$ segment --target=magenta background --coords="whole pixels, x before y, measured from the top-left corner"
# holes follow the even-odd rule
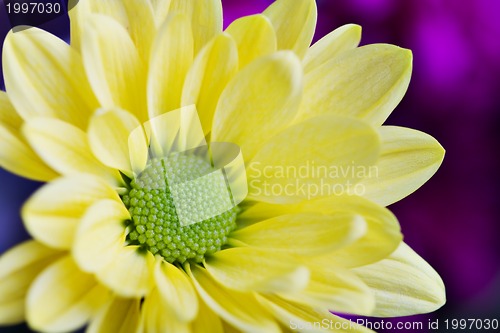
[[[445,160],[440,170],[431,180],[413,195],[390,207],[399,218],[406,241],[440,273],[447,287],[448,303],[436,313],[405,319],[411,321],[441,320],[456,318],[500,318],[500,222],[496,217],[500,210],[498,196],[499,175],[500,71],[500,2],[496,0],[318,0],[319,21],[316,39],[345,23],[357,23],[363,26],[363,43],[389,43],[412,49],[414,54],[414,73],[407,95],[387,123],[411,127],[427,132],[437,138],[447,150]],[[19,209],[22,203],[38,185],[0,170],[0,253],[27,237],[19,218]],[[225,12],[225,26],[236,17],[259,12],[271,2],[267,0],[244,1],[223,0]],[[47,23],[47,29],[67,37],[67,20]],[[0,4],[0,43],[9,29],[3,6]],[[22,332],[25,327],[17,327],[14,332]],[[399,332],[394,329],[386,332]]]

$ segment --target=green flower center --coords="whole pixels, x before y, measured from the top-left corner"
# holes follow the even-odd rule
[[[169,263],[190,261],[201,262],[206,255],[218,252],[226,242],[227,236],[236,226],[237,207],[233,208],[219,215],[190,224],[182,223],[175,205],[175,192],[169,184],[178,181],[198,179],[212,171],[212,167],[201,158],[191,155],[178,154],[174,157],[152,160],[142,173],[131,182],[128,192],[122,196],[122,200],[133,218],[129,222],[130,231],[127,238],[130,245],[138,245],[155,255],[160,253]],[[197,207],[188,208],[198,216],[208,216],[203,212],[208,212],[210,208],[218,205],[218,197],[212,194],[220,192],[221,183],[212,178],[204,182],[182,187],[183,205],[190,202],[195,203]],[[213,202],[205,202],[207,197],[211,197]]]

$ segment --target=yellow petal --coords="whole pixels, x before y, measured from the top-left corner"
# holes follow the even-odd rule
[[[298,59],[291,51],[283,51],[256,60],[241,70],[225,88],[219,100],[215,114],[212,129],[212,140],[233,142],[240,145],[245,159],[251,158],[266,139],[277,133],[287,125],[295,117],[298,103],[302,92],[302,68]]]
[[[76,260],[83,270],[95,273],[98,280],[119,295],[125,297],[141,297],[145,295],[151,290],[153,283],[153,273],[154,257],[149,251],[141,252],[138,246],[125,246],[125,229],[123,222],[131,217],[122,203],[109,200],[102,200],[90,207],[83,218],[72,250]]]
[[[139,332],[140,324],[140,315],[141,299],[128,299],[117,297],[113,297],[108,303],[97,315],[91,322],[86,331],[88,333],[134,333]]]
[[[161,258],[157,258],[154,274],[155,278],[156,286],[166,305],[175,316],[181,321],[191,321],[196,317],[198,310],[198,299],[192,283],[185,273],[175,266],[165,261]]]
[[[0,325],[8,325],[20,323],[25,320],[25,296],[30,285],[39,273],[48,265],[58,258],[62,254],[58,251],[47,247],[35,241],[27,241],[12,248],[0,256]]]
[[[173,111],[164,113],[160,116],[154,118],[144,124],[144,128],[149,145],[151,157],[163,158],[170,154],[182,152],[199,147],[206,142],[195,105],[189,105]],[[132,140],[137,130],[130,136]]]
[[[316,4],[315,0],[277,0],[264,11],[264,15],[270,18],[276,32],[278,44],[278,49],[283,50],[293,50],[301,59],[305,54],[312,40],[316,26],[317,14]]]
[[[318,197],[344,194],[366,175],[371,166],[376,162],[379,152],[379,139],[376,131],[364,122],[351,118],[339,117],[335,115],[326,115],[312,118],[288,128],[269,140],[257,153],[247,167],[249,190],[249,198],[262,201],[277,203],[291,203]]]
[[[124,1],[118,2],[114,0],[86,0],[81,2],[83,3],[88,2],[90,5],[90,13],[100,14],[108,16],[112,18],[124,26],[125,28],[129,23],[126,10],[124,6]],[[77,4],[81,6],[81,3]]]
[[[102,200],[93,202],[92,206],[87,209],[78,227],[74,243],[72,247],[72,253],[80,268],[84,271],[94,273],[98,271],[115,259],[115,254],[120,248],[125,246],[125,238],[126,234],[123,222],[130,219],[130,214],[121,202],[104,199]]]
[[[243,202],[240,206],[242,210],[238,215],[238,227],[242,228],[264,220],[276,217],[281,215],[285,215],[300,212],[302,212],[297,209],[301,206],[298,204],[274,204],[262,202],[250,202],[246,205],[247,202]]]
[[[341,56],[333,58],[305,75],[304,96],[301,107],[301,115],[302,119],[321,114],[332,113],[359,118],[377,126],[382,124],[404,96],[410,80],[412,65],[412,56],[411,51],[391,45],[381,44],[372,44],[349,51],[343,52]]]
[[[305,73],[312,71],[342,53],[342,52],[356,48],[359,44],[361,39],[361,26],[354,24],[347,24],[336,29],[321,39],[313,45],[311,47],[307,52],[303,62],[304,69]]]
[[[144,332],[153,333],[175,332],[176,333],[189,333],[189,322],[179,320],[170,310],[166,305],[161,295],[157,289],[155,289],[145,298],[142,309],[142,320],[144,328]]]
[[[431,312],[441,307],[446,301],[445,288],[443,282],[437,272],[423,259],[417,254],[405,243],[401,243],[397,250],[386,259],[376,263],[354,269],[354,271],[374,292],[376,299],[376,307],[373,315],[379,317],[388,317],[405,316]]]
[[[142,171],[146,164],[148,156],[148,148],[145,136],[139,137],[129,140],[130,133],[141,126],[137,118],[129,112],[117,109],[111,110],[98,110],[91,119],[88,131],[88,136],[90,147],[95,156],[104,164],[110,167],[121,171],[131,178],[133,177],[133,171],[137,172]]]
[[[85,23],[89,15],[94,14],[99,14],[107,16],[117,21],[124,27],[128,27],[129,23],[127,12],[122,1],[110,0],[69,0],[69,7],[72,8],[69,13],[70,20],[71,44],[72,47],[79,51],[81,50],[82,36],[85,27]]]
[[[367,231],[361,238],[333,253],[310,259],[320,265],[329,266],[335,263],[344,267],[354,267],[378,261],[386,257],[395,250],[401,241],[402,237],[399,224],[396,218],[389,210],[360,197],[349,195],[336,196],[310,201],[305,201],[299,210],[318,212],[334,215],[340,212],[349,212],[353,214],[359,214],[365,221],[367,225]]]
[[[0,90],[0,123],[1,125],[13,130],[17,130],[21,127],[23,120],[19,115],[10,101],[9,96],[5,92]]]
[[[271,22],[265,15],[253,15],[240,18],[232,22],[226,30],[226,32],[230,34],[236,42],[238,48],[239,62],[239,67],[241,68],[248,64],[256,58],[275,52],[277,49],[277,44],[275,32]]]
[[[84,15],[88,14],[89,10],[89,1],[83,1],[83,4],[77,7],[75,6],[82,1],[78,0],[68,0],[68,9],[71,8],[68,13],[70,21],[70,43],[73,48],[79,52],[81,48],[81,36],[83,28],[82,25]]]
[[[193,30],[194,42],[194,50],[196,55],[200,51],[205,44],[222,31],[222,7],[221,0],[192,0],[188,1],[182,0],[171,0],[171,3],[169,11],[172,12],[177,11],[186,15],[191,21],[191,25]]]
[[[444,157],[445,151],[441,145],[431,136],[422,132],[407,128],[391,126],[382,126],[379,130],[382,141],[381,155],[371,175],[360,182],[360,186],[363,186],[364,190],[363,196],[371,200],[384,206],[389,205],[402,199],[416,190],[432,177],[442,163]]]
[[[57,173],[47,166],[31,148],[26,141],[21,135],[19,131],[0,124],[0,166],[13,173],[21,176],[27,178],[40,181],[48,181],[57,177]]]
[[[290,302],[276,296],[270,295],[264,296],[258,296],[259,301],[270,310],[277,319],[286,327],[294,331],[317,333],[326,331],[328,332],[343,333],[356,332],[365,333],[374,332],[362,326],[357,324],[353,321],[341,318],[332,314],[325,309],[314,309],[299,303]]]
[[[249,293],[244,293],[230,290],[217,283],[204,268],[197,265],[186,266],[187,272],[193,279],[194,284],[201,298],[205,301],[208,306],[227,322],[243,331],[262,332],[281,332],[278,325],[274,321],[272,317],[259,304],[253,294]]]
[[[193,333],[203,333],[207,332],[214,333],[222,333],[227,332],[223,327],[220,317],[209,308],[202,299],[198,297],[198,302],[199,306],[198,310],[198,314],[195,320],[192,322],[191,327]]]
[[[82,42],[82,54],[86,72],[92,87],[101,105],[105,108],[119,107],[135,114],[141,122],[147,120],[146,99],[146,92],[144,88],[146,84],[145,68],[134,44],[126,29],[114,20],[103,15],[94,14],[87,17]]]
[[[364,282],[353,273],[346,269],[333,265],[317,265],[308,258],[303,259],[308,265],[311,272],[310,282],[305,289],[294,293],[279,293],[280,296],[294,302],[308,305],[314,308],[323,308],[328,309],[334,312],[355,314],[362,315],[370,315],[375,307],[375,299],[373,293]]]
[[[128,25],[126,27],[131,37],[135,44],[141,58],[146,64],[149,58],[151,47],[156,31],[153,8],[149,1],[137,0],[123,0],[122,2],[128,18]]]
[[[119,295],[125,297],[142,297],[150,291],[153,285],[153,280],[152,273],[154,262],[154,258],[150,252],[142,253],[138,246],[126,246],[115,252],[115,256],[111,262],[96,273],[97,278],[104,284],[111,288]]]
[[[353,238],[351,243],[346,242],[344,247],[338,249],[332,253],[326,253],[322,256],[311,258],[311,260],[321,265],[329,266],[335,264],[345,267],[355,267],[375,262],[385,258],[396,249],[402,238],[399,224],[396,218],[389,210],[361,197],[353,195],[339,195],[304,201],[298,204],[279,205],[260,202],[242,212],[238,217],[239,221],[256,227],[260,221],[287,214],[321,214],[333,217],[347,214],[361,216],[366,224],[366,232],[359,238]],[[240,231],[234,231],[237,235]],[[242,229],[243,234],[246,229]]]
[[[73,242],[75,233],[81,218],[84,214],[87,208],[95,202],[102,199],[112,199],[120,201],[116,191],[100,178],[82,174],[58,179],[45,185],[32,196],[24,205],[22,211],[23,220],[27,229],[32,236],[41,242],[52,247],[64,249],[69,249]]]
[[[27,143],[25,138],[21,135],[20,131],[23,121],[11,103],[8,95],[4,92],[0,90],[0,166],[13,173],[29,179],[44,181],[49,181],[56,177],[57,173],[47,166],[31,148]]]
[[[174,13],[168,17],[161,27],[155,39],[152,50],[148,78],[148,106],[149,118],[153,118],[162,114],[180,107],[183,86],[186,75],[192,63],[194,54],[193,47],[193,36],[189,20],[183,15]]]
[[[17,32],[8,34],[4,42],[3,60],[5,84],[11,101],[20,115],[25,119],[38,116],[52,117],[64,120],[81,128],[85,128],[91,111],[96,107],[97,103],[86,78],[80,55],[63,41],[51,34],[37,28],[32,28]]]
[[[107,291],[103,286],[99,285],[92,275],[81,272],[76,264],[69,255],[57,261],[42,272],[36,279],[31,286],[28,292],[26,308],[27,316],[27,322],[32,329],[43,331],[71,331],[79,328],[87,322],[96,309],[106,301],[109,296]]]
[[[233,232],[230,236],[229,243],[239,244],[243,244],[268,250],[273,253],[282,252],[293,254],[312,255],[324,254],[341,248],[353,242],[363,236],[367,227],[365,221],[360,217],[356,215],[347,213],[338,213],[334,215],[324,215],[316,213],[301,213],[293,214],[283,215],[260,222]]]
[[[304,266],[298,265],[291,255],[276,253],[266,250],[256,248],[244,247],[232,248],[217,252],[206,260],[205,267],[210,274],[220,283],[229,288],[241,291],[276,292],[285,292],[301,290],[307,285],[309,278],[309,272]]]
[[[61,174],[67,176],[82,173],[88,173],[100,176],[112,183],[116,183],[121,178],[116,171],[107,168],[96,159],[89,146],[86,133],[78,128],[67,123],[56,119],[42,118],[35,118],[25,123],[22,130],[29,143],[41,158],[50,166]]]
[[[182,106],[196,104],[202,126],[206,134],[210,133],[214,113],[221,94],[229,81],[236,73],[238,69],[238,53],[236,44],[229,35],[224,33],[217,36],[200,51],[188,73],[184,85],[182,93]]]
[[[126,0],[122,1],[110,0],[88,0],[82,1],[70,0],[71,7],[76,6],[69,12],[71,27],[71,46],[77,50],[81,50],[82,37],[85,27],[85,23],[92,14],[98,14],[106,16],[114,20],[125,28],[134,42],[143,61],[148,61],[152,40],[156,33],[155,18],[155,14],[153,6],[150,1],[134,0]],[[159,7],[169,6],[169,1],[161,1],[163,4]]]
[[[162,25],[164,21],[167,17],[171,3],[171,0],[149,0],[152,6],[156,24],[158,27]]]
[[[234,327],[225,321],[222,321],[222,325],[223,331],[225,333],[241,333],[242,331]]]

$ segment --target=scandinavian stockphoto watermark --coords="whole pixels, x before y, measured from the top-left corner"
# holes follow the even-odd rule
[[[314,330],[325,331],[335,331],[339,330],[346,331],[359,331],[359,325],[375,331],[383,330],[390,331],[410,331],[429,332],[454,330],[468,331],[497,331],[500,327],[499,320],[495,318],[449,318],[441,319],[437,318],[425,320],[401,320],[393,319],[386,320],[378,318],[360,318],[344,320],[334,320],[326,318],[320,321],[312,322],[299,321],[289,320],[289,328],[294,331]]]
[[[398,331],[405,330],[416,330],[421,331],[427,325],[429,329],[433,329],[432,324],[429,320],[429,324],[419,321],[400,321],[394,322],[386,320],[380,320],[374,321],[363,318],[344,320],[346,321],[333,320],[325,318],[325,319],[315,322],[301,322],[290,320],[289,325],[290,329],[297,331],[309,330],[332,331],[358,331],[360,325],[372,330],[388,330],[397,329]]]
[[[366,191],[366,187],[360,180],[367,178],[378,178],[379,172],[378,167],[374,165],[368,166],[359,164],[353,161],[339,165],[326,165],[313,160],[309,160],[297,165],[264,165],[260,162],[252,162],[247,166],[249,193],[253,196],[282,196],[304,198],[310,199],[315,197],[346,194],[363,196]]]

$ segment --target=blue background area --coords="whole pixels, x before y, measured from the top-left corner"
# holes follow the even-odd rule
[[[497,96],[500,86],[500,2],[493,0],[405,0],[318,0],[319,21],[316,39],[344,23],[357,23],[363,26],[362,44],[379,42],[395,44],[414,51],[414,74],[406,97],[386,123],[411,127],[429,133],[438,139],[447,151],[444,163],[436,175],[416,193],[390,207],[400,221],[406,241],[440,273],[447,288],[448,303],[435,313],[405,319],[411,321],[444,320],[448,318],[498,318],[500,313],[500,244],[498,240],[500,224],[497,218],[499,211],[499,147],[500,100]],[[20,205],[40,185],[0,171],[0,253],[27,237],[19,218]],[[260,12],[271,1],[263,0],[252,1],[224,0],[225,25],[238,16]],[[68,40],[67,17],[46,24],[44,28]],[[0,8],[0,43],[9,29],[2,4]],[[0,331],[23,332],[25,328],[21,326]]]

